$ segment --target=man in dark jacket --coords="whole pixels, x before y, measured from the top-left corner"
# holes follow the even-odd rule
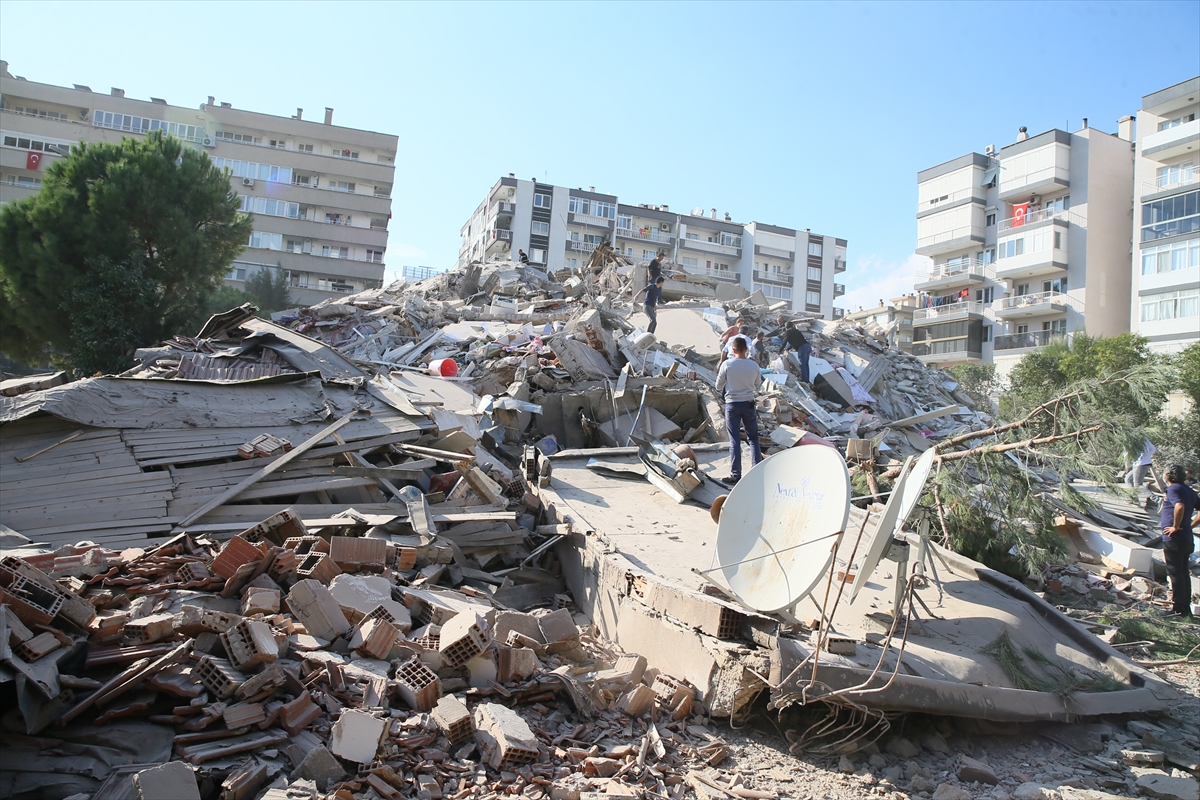
[[[650,260],[648,267],[649,275],[649,279],[652,284],[662,273],[662,267],[661,260],[665,254],[663,252],[659,252],[654,259]]]
[[[1160,522],[1162,529],[1163,550],[1171,585],[1172,601],[1172,616],[1191,617],[1191,587],[1188,560],[1195,547],[1193,528],[1200,525],[1200,514],[1196,514],[1200,498],[1185,482],[1186,472],[1183,466],[1176,464],[1167,468],[1166,477],[1169,484],[1161,513]]]
[[[812,348],[806,337],[796,326],[795,322],[788,322],[783,347],[784,354],[789,349],[795,349],[800,365],[802,383],[810,383],[810,370],[809,359],[811,355]]]
[[[644,303],[644,310],[650,321],[647,327],[647,332],[654,333],[657,325],[656,307],[661,297],[662,289],[665,279],[660,275],[651,283],[646,287],[635,294],[634,299],[636,302],[637,296],[645,292],[646,296]]]

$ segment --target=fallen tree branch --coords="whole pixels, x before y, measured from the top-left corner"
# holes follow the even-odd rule
[[[937,461],[942,462],[954,461],[986,453],[1000,453],[1040,445],[1071,438],[1075,438],[1101,430],[1104,425],[1095,425],[1069,433],[1033,438],[1005,444],[982,445],[975,448],[937,456]]]

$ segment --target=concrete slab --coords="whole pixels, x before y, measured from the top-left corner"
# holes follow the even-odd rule
[[[374,758],[387,725],[386,720],[379,719],[365,711],[346,709],[332,727],[329,749],[332,753],[353,763],[370,763]]]
[[[141,771],[133,776],[132,782],[138,793],[140,800],[201,800],[194,770],[189,764],[181,761],[173,761],[153,768]]]
[[[688,343],[697,354],[704,356],[717,355],[720,351],[720,336],[705,319],[699,310],[660,308],[657,312],[658,323],[655,334],[659,340],[669,344]],[[644,330],[649,321],[644,313],[639,312],[629,316],[629,323]]]

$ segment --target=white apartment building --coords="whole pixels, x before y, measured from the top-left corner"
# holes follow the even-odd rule
[[[915,286],[920,298],[914,316],[914,353],[929,364],[995,363],[1004,376],[1022,356],[1056,339],[1086,329],[1092,335],[1113,335],[1128,330],[1129,284],[1127,280],[1130,246],[1124,227],[1131,222],[1133,154],[1128,135],[1124,138],[1087,127],[1073,133],[1055,129],[1030,138],[1022,127],[1016,141],[998,150],[990,145],[984,154],[972,153],[918,173],[917,253],[934,261]]]
[[[245,249],[232,266],[227,281],[240,289],[248,278],[262,269],[283,269],[288,276],[293,300],[303,305],[382,284],[398,137],[332,125],[333,109],[325,109],[324,122],[304,121],[301,108],[291,119],[239,109],[210,97],[196,109],[174,106],[159,98],[137,101],[114,87],[109,94],[96,93],[83,84],[68,88],[33,82],[10,74],[7,63],[0,60],[0,204],[36,193],[45,170],[79,141],[111,142],[161,129],[202,150],[229,172],[231,189],[241,198],[242,210],[252,215],[255,227]]]
[[[1200,340],[1200,118],[1200,76],[1145,96],[1136,118],[1136,150],[1134,186],[1136,200],[1133,233],[1135,248],[1132,273],[1133,301],[1130,328],[1148,339],[1152,351],[1176,352]]]
[[[713,209],[706,215],[698,208],[687,214],[673,213],[667,206],[626,205],[613,195],[517,179],[513,174],[499,179],[461,229],[459,262],[467,262],[504,254],[514,256],[523,249],[532,262],[552,271],[583,266],[598,243],[606,240],[636,262],[644,263],[663,251],[667,260],[686,272],[736,284],[750,291],[761,290],[770,301],[787,300],[794,311],[836,320],[845,312],[832,304],[846,289],[833,278],[846,269],[847,241],[839,238],[756,222],[741,224]]]

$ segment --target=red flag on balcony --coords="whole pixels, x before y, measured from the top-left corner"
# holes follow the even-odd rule
[[[1016,227],[1024,225],[1028,211],[1029,203],[1027,202],[1020,204],[1015,204],[1013,207],[1013,216],[1012,227]]]
[[[27,157],[26,170],[36,171],[40,167],[40,163],[42,159],[42,153],[31,151],[27,153]]]

